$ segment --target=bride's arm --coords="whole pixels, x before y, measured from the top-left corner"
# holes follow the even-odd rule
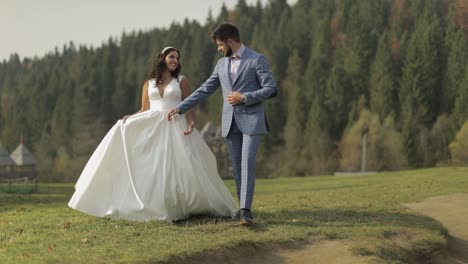
[[[143,112],[149,110],[150,105],[149,100],[148,91],[149,81],[147,80],[144,84],[142,90],[142,98],[141,109],[137,113]]]
[[[191,133],[192,132],[195,125],[195,113],[193,108],[191,109],[185,113],[186,118],[189,125],[188,130],[183,133],[186,135],[187,135]],[[185,76],[181,79],[180,84],[182,95],[182,100],[183,100],[191,94],[191,91],[189,83],[186,77]]]
[[[142,89],[142,98],[141,109],[136,113],[140,113],[148,110],[149,108],[149,102],[148,89],[149,83],[150,82],[146,81],[145,82]],[[127,115],[123,117],[123,118],[124,123],[126,119],[132,115]]]

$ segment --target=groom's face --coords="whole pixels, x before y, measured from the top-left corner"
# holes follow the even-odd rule
[[[225,42],[221,40],[217,39],[216,41],[217,45],[217,49],[220,53],[221,51],[225,57],[230,57],[233,53],[231,46],[229,44],[230,41],[229,38],[227,42]]]

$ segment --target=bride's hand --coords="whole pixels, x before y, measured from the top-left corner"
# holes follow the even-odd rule
[[[122,118],[122,122],[125,123],[126,119],[130,117],[132,115],[127,115]]]
[[[168,114],[168,121],[171,121],[174,115],[178,114],[180,111],[178,108],[173,108],[175,109],[170,110]]]
[[[194,122],[190,122],[189,127],[188,125],[188,130],[184,132],[184,135],[188,135],[192,133],[195,126]]]

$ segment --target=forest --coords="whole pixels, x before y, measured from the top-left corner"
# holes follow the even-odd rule
[[[0,143],[9,151],[14,150],[23,134],[25,144],[38,157],[41,181],[75,181],[92,153],[108,130],[120,117],[139,111],[143,84],[159,51],[166,46],[177,46],[181,53],[182,74],[187,77],[193,91],[206,80],[220,56],[210,38],[211,32],[219,22],[230,21],[239,27],[242,41],[248,47],[263,53],[268,60],[278,85],[278,96],[265,102],[271,133],[263,137],[257,161],[258,174],[265,177],[325,175],[338,171],[359,171],[361,164],[362,138],[367,135],[367,171],[386,171],[439,166],[468,166],[468,0],[299,0],[291,6],[284,0],[270,0],[265,6],[259,1],[251,6],[244,0],[239,0],[232,10],[223,6],[215,18],[210,10],[204,23],[187,20],[162,28],[155,24],[152,30],[127,32],[118,37],[111,37],[98,48],[70,43],[62,47],[51,47],[51,51],[43,57],[21,58],[16,53],[0,63]],[[199,130],[208,120],[219,125],[221,117],[222,94],[218,91],[195,110]]]

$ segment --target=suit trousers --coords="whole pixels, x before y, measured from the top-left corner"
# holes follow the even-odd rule
[[[261,135],[249,135],[243,134],[239,129],[233,116],[232,123],[227,137],[226,137],[233,167],[234,175],[237,191],[237,195],[241,209],[251,209],[253,198],[255,185],[256,171],[256,157],[261,137]]]

